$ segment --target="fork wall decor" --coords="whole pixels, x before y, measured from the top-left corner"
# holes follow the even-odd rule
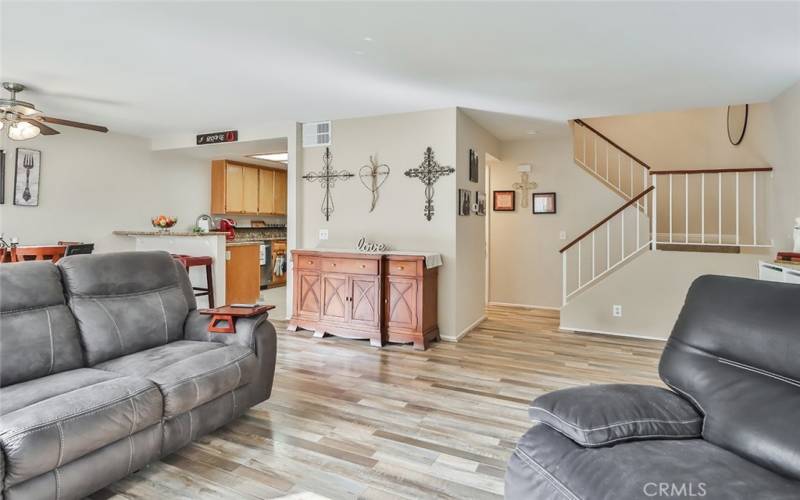
[[[319,172],[311,172],[301,177],[310,182],[319,181],[324,191],[323,199],[321,209],[326,221],[330,221],[330,217],[334,210],[334,205],[330,189],[334,186],[337,179],[348,180],[354,176],[354,174],[345,170],[337,171],[332,168],[332,154],[327,146],[323,158],[323,169]]]
[[[39,202],[39,184],[41,160],[41,151],[19,148],[17,148],[16,153],[15,178],[14,181],[14,205],[25,206],[38,206]]]
[[[424,160],[418,167],[404,171],[404,175],[411,178],[419,178],[425,186],[425,193],[426,201],[424,211],[424,215],[429,222],[434,214],[433,198],[434,192],[433,185],[440,177],[454,173],[455,168],[447,166],[441,166],[434,158],[434,153],[431,147],[427,147],[424,156]]]

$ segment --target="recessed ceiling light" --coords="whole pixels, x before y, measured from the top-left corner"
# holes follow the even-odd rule
[[[535,135],[539,132],[536,130],[528,130],[527,133],[529,135]]]
[[[354,54],[360,56],[362,56],[366,53],[363,51],[357,50],[353,52]]]
[[[366,37],[363,37],[363,41],[368,42],[372,42],[373,40],[373,38],[368,36],[364,36]]]
[[[261,160],[280,162],[284,163],[288,162],[288,151],[283,153],[268,153],[260,154],[248,155],[248,157]]]

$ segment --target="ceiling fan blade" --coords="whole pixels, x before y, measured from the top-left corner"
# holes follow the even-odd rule
[[[41,121],[34,119],[30,119],[20,118],[20,120],[34,125],[39,128],[42,135],[55,135],[60,134],[60,132],[46,125]]]
[[[90,130],[106,133],[109,129],[106,127],[89,124],[78,122],[68,120],[45,116],[41,116],[40,119],[45,122],[67,126]]]

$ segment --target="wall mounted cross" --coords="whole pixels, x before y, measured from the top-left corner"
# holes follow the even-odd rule
[[[330,189],[334,186],[337,179],[348,180],[354,176],[354,174],[345,170],[335,171],[332,167],[332,154],[327,146],[323,158],[323,169],[319,172],[313,172],[303,175],[302,178],[310,182],[319,181],[323,189],[325,190],[321,207],[321,209],[326,221],[329,221],[330,217],[334,210],[334,205]]]
[[[434,153],[431,147],[427,147],[424,156],[423,162],[416,168],[405,170],[404,175],[411,178],[419,178],[425,186],[425,194],[426,200],[424,214],[427,220],[430,221],[434,214],[433,200],[434,190],[433,185],[440,177],[455,173],[455,168],[447,166],[441,166],[434,158]]]
[[[361,182],[372,194],[372,200],[369,212],[373,211],[378,200],[379,194],[379,189],[386,180],[390,172],[390,167],[386,164],[379,164],[377,160],[377,154],[374,156],[370,156],[370,165],[363,165],[359,170],[359,177]]]
[[[512,187],[513,189],[521,191],[521,207],[528,207],[529,201],[529,191],[537,188],[538,184],[534,182],[529,181],[529,173],[526,171],[521,171],[521,181],[513,184]]]

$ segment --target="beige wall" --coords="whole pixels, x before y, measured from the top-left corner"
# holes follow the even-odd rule
[[[557,250],[596,222],[622,204],[622,200],[574,163],[572,157],[572,139],[566,124],[560,134],[536,139],[505,142],[501,144],[500,164],[491,168],[491,184],[489,204],[491,234],[490,239],[490,302],[550,307],[561,307],[561,258]],[[537,192],[557,192],[557,215],[533,215],[531,205],[521,208],[520,192],[517,193],[517,210],[513,212],[495,212],[491,210],[491,190],[510,190],[513,183],[521,179],[516,167],[523,162],[533,164],[532,180],[538,183]],[[560,230],[566,231],[566,240],[559,240]]]
[[[149,141],[131,136],[111,133],[103,134],[60,127],[61,135],[36,138],[25,142],[14,142],[4,137],[2,147],[6,152],[6,203],[0,206],[0,230],[7,238],[18,237],[21,244],[53,244],[59,240],[73,240],[94,242],[98,252],[132,248],[130,238],[112,236],[111,231],[121,229],[150,229],[150,218],[161,213],[178,216],[178,227],[184,229],[193,226],[197,215],[208,211],[210,200],[210,177],[207,163],[164,152],[151,152]],[[40,202],[38,207],[13,206],[13,189],[15,150],[18,146],[42,151]]]
[[[688,110],[593,118],[583,120],[656,170],[676,170],[761,167],[768,165],[768,161],[753,132],[763,115],[769,113],[769,107],[765,104],[752,104],[749,108],[749,118],[747,131],[740,145],[734,146],[729,142],[726,123],[727,107],[700,108]]]
[[[683,303],[686,292],[694,279],[705,274],[715,274],[756,278],[757,274],[757,261],[764,256],[754,255],[655,251],[643,253],[574,297],[561,311],[561,329],[638,336],[661,339],[667,339]],[[612,307],[616,304],[622,306],[622,317],[612,317]]]
[[[486,294],[486,232],[487,218],[473,214],[466,216],[456,216],[457,288],[456,313],[456,331],[461,335],[467,333],[475,323],[485,316]],[[487,217],[491,208],[489,204],[490,196],[487,192],[485,169],[487,153],[496,158],[500,155],[500,143],[495,137],[473,121],[469,116],[459,110],[457,118],[457,163],[456,182],[457,188],[470,190],[473,203],[476,190],[487,194]],[[474,149],[479,157],[479,183],[469,181],[469,149]]]
[[[374,211],[369,213],[371,195],[357,177],[347,181],[337,181],[332,191],[335,209],[330,221],[326,221],[320,210],[323,192],[318,182],[309,182],[299,178],[306,173],[320,171],[324,147],[304,148],[299,164],[297,193],[299,205],[298,222],[298,246],[302,248],[354,248],[361,235],[373,241],[386,243],[397,250],[441,252],[444,262],[439,275],[439,324],[442,336],[452,338],[457,337],[456,314],[457,293],[456,276],[456,189],[458,173],[443,177],[436,183],[434,200],[435,214],[430,222],[424,218],[424,186],[419,179],[406,177],[403,172],[420,164],[426,147],[431,146],[439,163],[446,166],[456,166],[456,108],[441,110],[334,121],[332,125],[332,141],[333,167],[337,170],[347,170],[357,175],[359,167],[369,162],[369,156],[377,153],[379,161],[390,165],[391,173],[381,188],[379,201]],[[321,242],[318,238],[320,228],[329,230],[329,240]]]

